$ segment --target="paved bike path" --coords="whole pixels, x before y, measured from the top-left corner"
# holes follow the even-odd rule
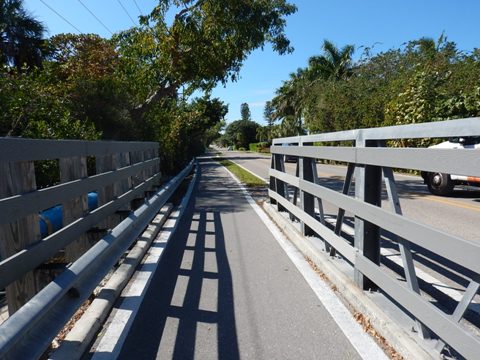
[[[161,271],[156,272],[120,353],[120,359],[345,359],[360,359],[359,355],[264,224],[246,200],[239,186],[219,164],[212,160],[203,160],[201,164],[199,184],[175,236],[161,259]]]

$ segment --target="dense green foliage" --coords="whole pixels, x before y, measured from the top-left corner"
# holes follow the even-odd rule
[[[250,143],[249,146],[249,150],[253,152],[261,152],[268,153],[269,151],[269,143],[267,142],[261,142],[257,143]]]
[[[233,146],[237,149],[243,148],[244,149],[248,149],[250,143],[256,142],[256,138],[257,130],[259,126],[256,122],[249,120],[238,120],[231,123],[226,127],[224,135],[222,136],[222,140],[225,145]]]
[[[31,16],[24,10],[22,0],[0,0],[0,66],[13,66],[19,71],[25,67],[40,66],[43,53],[44,53],[44,45],[43,36],[44,28],[42,24]]]
[[[410,42],[401,48],[391,50],[374,55],[367,48],[357,63],[352,62],[354,47],[349,44],[340,50],[329,42],[325,41],[322,55],[312,57],[306,67],[299,70],[290,76],[277,91],[275,96],[266,108],[266,114],[280,123],[274,127],[274,136],[298,135],[301,127],[313,133],[336,131],[359,128],[406,124],[467,117],[480,115],[480,50],[476,49],[468,53],[458,51],[455,44],[442,35],[437,41],[425,38]],[[428,145],[421,143],[415,145]]]
[[[114,35],[111,39],[105,39],[93,34],[61,34],[48,39],[43,39],[44,27],[25,11],[21,0],[0,0],[0,102],[2,109],[0,116],[0,136],[17,136],[37,138],[64,138],[132,140],[150,140],[159,142],[163,170],[168,173],[175,171],[193,156],[201,153],[208,144],[219,136],[228,108],[220,100],[210,98],[210,90],[220,82],[225,83],[230,79],[235,80],[246,57],[254,50],[269,43],[280,55],[292,50],[284,32],[285,18],[297,9],[285,0],[264,1],[260,0],[160,0],[151,13],[139,19],[140,25]],[[246,126],[245,140],[239,139],[241,146],[248,147],[247,139],[255,139],[256,129]]]
[[[251,120],[251,114],[248,103],[242,103],[241,106],[241,120],[247,121]]]

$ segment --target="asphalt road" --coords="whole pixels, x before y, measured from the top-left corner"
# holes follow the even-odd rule
[[[120,359],[194,359],[360,359],[359,355],[263,223],[246,200],[238,185],[217,162],[207,159],[202,162],[200,180],[193,204],[184,216],[177,235],[161,260],[168,272],[156,272],[121,352]]]
[[[456,187],[453,195],[449,197],[441,197],[430,194],[421,177],[396,174],[395,176],[403,212],[405,216],[443,231],[467,239],[480,242],[480,237],[478,225],[480,218],[480,191],[473,188]],[[270,157],[253,153],[226,151],[222,155],[236,162],[268,181],[268,173],[270,166]],[[321,181],[334,189],[341,191],[342,186],[346,172],[346,167],[318,164],[317,169]],[[286,163],[286,172],[295,174],[296,163]],[[388,203],[383,203],[382,206],[389,207]]]

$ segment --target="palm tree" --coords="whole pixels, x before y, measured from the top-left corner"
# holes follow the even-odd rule
[[[308,84],[305,70],[300,68],[295,73],[291,73],[289,80],[285,81],[282,85],[276,92],[276,96],[272,99],[271,104],[274,110],[273,115],[276,120],[282,120],[282,124],[286,120],[290,129],[296,129],[297,133],[296,135],[302,132],[302,121],[304,109],[304,104],[308,90]]]
[[[340,80],[348,78],[352,75],[352,56],[355,50],[354,45],[347,45],[340,49],[336,47],[333,43],[325,39],[322,47],[323,51],[323,54],[319,56],[312,56],[309,60],[309,76],[310,80],[315,80],[319,78],[326,80]]]
[[[43,24],[35,19],[27,13],[23,6],[23,0],[0,0],[0,65],[14,66],[20,71],[25,65],[29,67],[40,66],[42,58],[43,35],[45,31]]]
[[[269,132],[269,128],[266,126],[259,126],[256,130],[256,138],[259,142],[263,142],[267,140],[268,140]]]
[[[288,116],[282,119],[282,121],[276,129],[276,136],[283,137],[295,136],[300,135],[304,135],[305,133],[304,129],[303,129],[301,121],[299,121],[299,119],[292,116]]]
[[[438,40],[436,41],[431,38],[423,37],[417,40],[411,41],[408,45],[410,49],[415,51],[415,53],[424,59],[431,63],[437,62],[442,60],[448,62],[454,59],[457,54],[456,44],[452,42],[448,41],[447,37],[442,33]]]

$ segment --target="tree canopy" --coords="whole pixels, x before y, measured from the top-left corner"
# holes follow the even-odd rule
[[[13,66],[19,71],[25,67],[29,68],[41,65],[42,58],[44,51],[44,35],[45,29],[41,22],[32,17],[24,8],[22,0],[0,0],[0,65]]]
[[[242,64],[246,58],[252,51],[269,43],[280,55],[292,51],[290,44],[284,33],[286,21],[285,17],[295,12],[297,7],[284,0],[263,1],[211,0],[161,0],[150,14],[141,18],[141,25],[118,34],[116,40],[126,73],[131,73],[132,68],[139,71],[143,80],[140,84],[148,84],[135,108],[135,116],[140,117],[156,103],[165,98],[177,98],[180,87],[184,95],[189,95],[196,89],[210,91],[218,82],[225,83],[229,79],[236,80]],[[172,21],[168,22],[167,12],[176,11]]]
[[[275,96],[267,105],[265,112],[281,123],[273,128],[275,136],[287,136],[296,135],[300,127],[313,133],[337,131],[359,128],[405,124],[467,117],[480,115],[480,49],[474,49],[469,52],[458,50],[455,43],[449,40],[442,34],[438,39],[424,38],[407,42],[404,46],[376,54],[372,54],[372,49],[365,48],[359,60],[354,63],[352,56],[355,48],[352,44],[338,48],[328,41],[324,41],[321,54],[310,58],[306,66],[291,74],[276,91]],[[420,141],[413,145],[428,146]]]
[[[252,50],[269,45],[280,54],[293,51],[284,32],[287,16],[295,12],[297,8],[285,0],[251,0],[247,1],[227,0],[159,0],[151,13],[140,18],[139,25],[116,34],[109,41],[93,34],[60,34],[48,39],[43,40],[43,26],[26,12],[21,0],[0,0],[0,32],[1,50],[0,99],[2,106],[0,117],[0,135],[46,138],[64,138],[142,140],[154,140],[160,143],[164,172],[173,172],[194,155],[198,154],[214,139],[219,136],[228,108],[220,99],[211,99],[210,92],[215,85],[236,79],[243,63]]]
[[[242,103],[241,106],[241,119],[245,121],[251,120],[251,114],[248,103]]]

